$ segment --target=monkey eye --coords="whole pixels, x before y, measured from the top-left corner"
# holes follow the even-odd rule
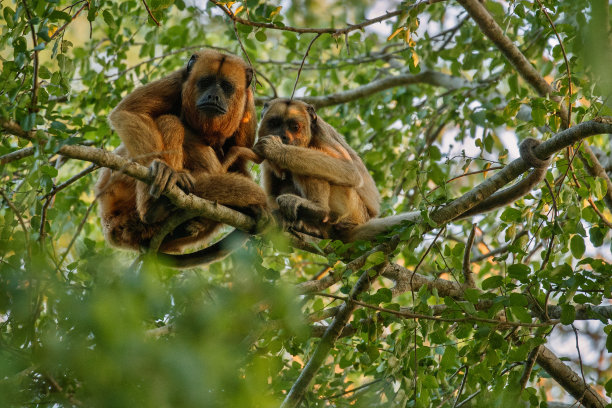
[[[288,125],[289,129],[293,132],[298,132],[300,129],[300,124],[292,121]]]
[[[271,128],[277,128],[281,126],[282,125],[282,121],[279,118],[275,117],[268,120],[268,126]]]
[[[221,81],[220,85],[223,91],[226,95],[229,95],[233,93],[234,91],[234,87],[230,82],[223,80],[225,81]]]
[[[203,77],[198,80],[197,85],[201,90],[203,90],[211,86],[214,82],[214,78],[210,77]]]

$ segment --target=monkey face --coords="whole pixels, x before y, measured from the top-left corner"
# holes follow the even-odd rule
[[[194,128],[219,139],[219,136],[230,137],[241,123],[235,118],[244,118],[246,105],[250,91],[249,87],[253,76],[253,71],[243,60],[235,56],[223,54],[212,50],[205,50],[192,55],[185,69],[185,79],[182,91],[182,100],[184,116],[188,124]]]
[[[259,132],[260,137],[271,135],[278,136],[284,144],[306,147],[310,145],[312,138],[312,132],[313,128],[316,124],[317,117],[313,107],[301,101],[284,99],[276,99],[268,102],[264,105],[263,116]]]

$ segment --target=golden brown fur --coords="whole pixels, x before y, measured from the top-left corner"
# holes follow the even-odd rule
[[[279,209],[285,219],[308,232],[339,238],[348,238],[347,232],[378,215],[380,198],[374,182],[360,158],[335,129],[318,117],[311,106],[296,100],[277,99],[269,102],[265,108],[259,132],[259,141],[252,150],[264,159],[263,172],[264,187],[270,198],[269,206]]]
[[[255,139],[256,120],[252,92],[249,86],[253,71],[240,58],[207,49],[194,55],[186,67],[163,78],[134,90],[110,114],[109,121],[122,140],[122,144],[115,152],[149,167],[154,180],[151,186],[109,169],[103,169],[95,189],[99,197],[99,210],[105,235],[110,244],[124,248],[137,249],[148,244],[170,213],[176,210],[162,194],[173,184],[198,196],[238,209],[250,209],[256,213],[267,204],[265,194],[251,179],[246,167],[246,160],[240,157],[227,168],[222,167],[223,156],[234,146],[251,147]],[[165,252],[176,252],[205,240],[217,229],[218,223],[201,217],[181,225],[164,240],[160,249]]]

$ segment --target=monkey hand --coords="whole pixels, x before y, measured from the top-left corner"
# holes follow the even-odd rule
[[[149,176],[153,178],[150,188],[149,193],[152,197],[157,198],[164,192],[168,190],[172,185],[176,185],[188,194],[195,186],[195,181],[189,173],[185,172],[178,172],[173,169],[164,162],[156,159],[151,164],[149,168]]]
[[[298,220],[298,211],[300,207],[300,200],[296,199],[296,197],[290,194],[284,194],[279,196],[278,196],[276,200],[279,207],[280,212],[283,218],[287,221],[291,223]]]
[[[258,141],[252,149],[259,156],[269,160],[273,161],[276,155],[280,148],[282,148],[283,144],[280,138],[276,136],[269,135],[264,137],[260,137]]]

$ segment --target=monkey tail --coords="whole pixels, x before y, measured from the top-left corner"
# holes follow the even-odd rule
[[[348,234],[347,240],[351,242],[359,240],[364,240],[369,241],[384,233],[388,232],[389,230],[405,221],[416,221],[420,216],[420,211],[414,211],[412,212],[407,212],[383,218],[374,218],[365,223],[358,226],[349,231]]]
[[[242,246],[251,235],[241,230],[234,230],[223,238],[215,243],[205,248],[195,252],[187,254],[166,254],[162,253],[158,254],[158,258],[161,264],[178,269],[185,269],[200,266],[204,266],[223,259],[235,250]]]

